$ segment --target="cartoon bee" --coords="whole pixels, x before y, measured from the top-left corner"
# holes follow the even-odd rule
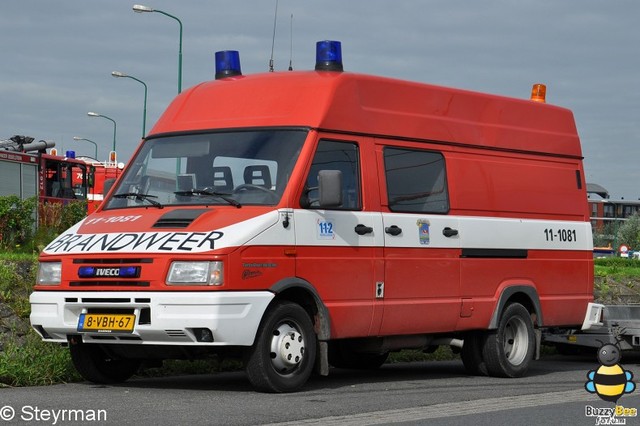
[[[601,366],[596,370],[592,370],[587,373],[588,380],[585,384],[585,389],[590,393],[595,393],[603,400],[616,403],[619,398],[624,394],[633,392],[636,386],[632,380],[633,373],[625,370],[618,364],[621,359],[621,351],[616,345],[608,343],[602,346],[598,351],[597,357]]]

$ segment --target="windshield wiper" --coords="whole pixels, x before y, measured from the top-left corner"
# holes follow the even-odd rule
[[[128,193],[122,193],[113,195],[113,198],[123,198],[134,197],[138,201],[142,200],[146,201],[155,207],[162,209],[164,206],[160,203],[151,198],[157,198],[157,196],[141,193],[134,193],[130,192]]]
[[[175,195],[182,196],[187,196],[202,195],[218,197],[225,201],[231,205],[237,208],[241,208],[243,206],[238,201],[232,198],[228,197],[229,194],[212,191],[205,189],[202,190],[198,189],[193,189],[186,191],[178,191],[174,192]]]

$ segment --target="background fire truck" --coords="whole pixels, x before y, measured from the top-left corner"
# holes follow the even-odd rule
[[[67,202],[71,200],[86,200],[88,213],[95,211],[102,201],[104,191],[109,188],[108,182],[116,179],[124,166],[113,161],[101,162],[87,157],[75,158],[74,151],[67,151],[64,156],[57,155],[54,142],[42,140],[34,143],[34,138],[26,136],[14,136],[7,140],[0,140],[0,196],[17,195],[23,200],[37,195],[39,205],[46,202]]]
[[[110,186],[121,173],[125,164],[115,162],[115,157],[106,162],[101,162],[95,159],[88,157],[77,157],[89,165],[88,174],[89,183],[87,197],[87,213],[89,214],[95,211],[102,202],[104,196],[110,188]],[[73,178],[74,186],[80,185],[82,181],[82,177],[81,173],[76,173]]]
[[[39,205],[46,202],[58,202],[63,203],[72,200],[86,200],[89,193],[90,167],[85,161],[73,158],[73,155],[65,157],[55,155],[57,151],[53,148],[53,153],[47,154],[46,150],[55,146],[54,142],[41,140],[35,143],[33,138],[25,136],[14,136],[7,140],[0,140],[0,196],[18,195],[22,200],[36,196]]]

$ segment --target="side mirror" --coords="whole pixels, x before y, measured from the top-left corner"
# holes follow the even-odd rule
[[[337,207],[342,205],[342,172],[338,170],[322,170],[318,172],[319,198],[319,207]]]

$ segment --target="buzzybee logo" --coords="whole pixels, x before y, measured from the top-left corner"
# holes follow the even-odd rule
[[[603,345],[599,348],[597,356],[598,361],[601,365],[598,369],[589,371],[586,376],[588,380],[585,384],[585,389],[590,393],[595,393],[602,400],[608,402],[613,402],[616,406],[603,408],[599,407],[593,407],[589,405],[585,407],[585,416],[596,418],[596,425],[607,424],[626,424],[626,417],[637,417],[637,408],[628,408],[618,404],[618,401],[622,395],[631,393],[637,388],[633,380],[633,373],[623,368],[619,363],[621,359],[621,350],[617,343],[615,344],[608,343]]]
[[[634,382],[632,381],[633,373],[624,369],[619,363],[621,359],[621,352],[618,346],[611,344],[604,344],[598,351],[597,357],[601,366],[596,370],[592,370],[587,373],[588,380],[585,384],[585,388],[588,392],[597,394],[602,400],[616,403],[621,396],[626,393],[632,393],[636,387]]]

